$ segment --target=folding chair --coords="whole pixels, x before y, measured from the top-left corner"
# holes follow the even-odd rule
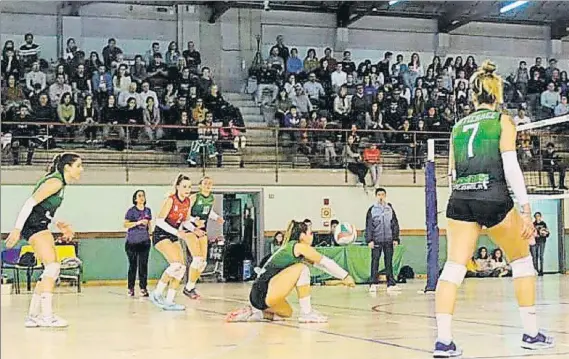
[[[72,259],[77,258],[75,246],[71,245],[56,245],[56,256],[58,262],[61,263],[61,270],[60,279],[65,280],[69,280],[77,283],[77,290],[79,294],[81,291],[81,285],[82,265],[79,261],[76,263],[62,263],[66,259]]]

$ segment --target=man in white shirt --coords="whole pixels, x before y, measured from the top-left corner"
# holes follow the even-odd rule
[[[31,98],[37,95],[46,89],[47,86],[46,81],[46,74],[40,71],[39,61],[34,61],[32,65],[32,70],[26,74],[25,78],[26,82],[26,88],[29,92],[28,96]]]
[[[72,90],[71,86],[65,83],[65,79],[63,74],[57,74],[56,82],[49,87],[49,96],[52,107],[56,107],[60,102],[61,98],[63,94],[67,93],[71,94]]]
[[[152,97],[154,100],[154,107],[158,108],[159,104],[156,92],[150,90],[150,85],[148,81],[144,81],[142,84],[142,92],[140,93],[140,97],[142,102],[142,106],[146,108],[146,102],[148,97]]]
[[[525,115],[525,109],[521,108],[518,111],[517,115],[513,118],[514,123],[516,126],[524,124],[531,123],[531,119]]]
[[[130,83],[128,93],[127,91],[123,91],[119,93],[118,100],[118,107],[126,107],[128,99],[132,97],[135,98],[137,104],[137,108],[142,108],[145,104],[142,100],[140,94],[136,92],[137,88],[137,86],[136,82],[132,82]]]
[[[336,71],[331,74],[331,82],[334,92],[338,92],[341,86],[347,83],[347,74],[342,70],[343,66],[340,62],[336,66]]]

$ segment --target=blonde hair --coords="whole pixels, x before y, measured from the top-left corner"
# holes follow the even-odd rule
[[[173,190],[168,192],[166,197],[169,197],[175,194],[177,194],[177,187],[182,181],[187,180],[191,182],[191,181],[190,177],[182,173],[179,173],[173,183]]]
[[[299,241],[302,233],[306,233],[309,227],[303,222],[298,222],[294,220],[291,220],[288,225],[283,237],[282,246],[284,246],[291,240],[295,241]]]
[[[503,81],[501,77],[495,73],[496,69],[496,65],[489,60],[485,60],[475,73],[470,77],[470,85],[473,92],[473,101],[476,105],[485,104],[498,105],[503,103]]]

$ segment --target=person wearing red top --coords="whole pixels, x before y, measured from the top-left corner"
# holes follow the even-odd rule
[[[149,299],[158,307],[165,310],[178,311],[185,310],[185,306],[175,303],[174,298],[181,280],[186,272],[186,266],[182,257],[182,250],[179,242],[179,238],[189,241],[203,230],[197,229],[204,224],[199,224],[197,220],[193,220],[188,221],[189,213],[191,206],[190,196],[191,190],[191,182],[189,177],[181,173],[176,179],[174,193],[168,196],[164,203],[157,217],[156,226],[153,235],[153,243],[156,248],[165,258],[169,264],[162,275],[155,289],[150,295]],[[169,288],[165,299],[163,293],[167,286]],[[196,228],[190,224],[192,222],[196,223]],[[186,232],[183,228],[187,228],[191,232]]]
[[[381,153],[376,144],[372,143],[368,148],[364,149],[363,154],[363,158],[364,162],[368,168],[371,175],[374,187],[377,187],[379,181],[379,177],[382,171],[381,163]]]

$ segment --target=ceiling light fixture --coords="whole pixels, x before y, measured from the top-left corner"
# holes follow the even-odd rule
[[[527,3],[529,1],[516,1],[506,5],[500,9],[500,13],[502,13],[502,14],[519,7]]]
[[[393,1],[389,1],[389,4],[390,6],[395,4],[401,1],[402,0],[391,0]]]

